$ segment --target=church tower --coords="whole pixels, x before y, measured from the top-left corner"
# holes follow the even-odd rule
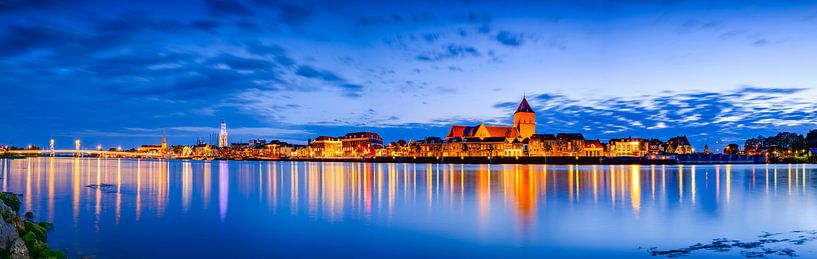
[[[528,103],[524,96],[516,111],[514,114],[514,123],[513,127],[516,128],[519,133],[519,136],[523,138],[530,138],[535,132],[535,113]]]
[[[167,149],[167,145],[166,134],[163,132],[161,147],[163,150]]]
[[[222,120],[221,125],[221,127],[218,139],[218,147],[226,147],[229,145],[228,142],[228,136],[227,131],[226,124],[224,120]]]

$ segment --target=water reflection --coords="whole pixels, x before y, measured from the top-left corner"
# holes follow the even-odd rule
[[[163,218],[195,224],[195,228],[208,229],[238,221],[264,225],[282,217],[335,224],[362,222],[454,237],[475,242],[542,246],[553,240],[578,243],[590,238],[584,235],[600,229],[612,232],[596,236],[612,245],[624,242],[635,247],[638,240],[616,241],[614,231],[634,231],[633,236],[646,239],[665,225],[698,229],[698,223],[724,227],[731,217],[747,216],[750,210],[774,210],[786,205],[812,207],[804,197],[816,185],[808,181],[815,168],[809,165],[652,165],[648,166],[602,165],[591,166],[386,164],[275,162],[179,161],[59,158],[31,158],[23,160],[0,160],[3,191],[24,192],[24,209],[37,212],[41,220],[72,222],[73,231],[82,231],[90,224],[93,232],[105,232],[110,225],[125,225],[136,228],[147,228],[163,224]],[[792,211],[781,224],[792,228],[812,225]],[[102,243],[83,244],[63,240],[71,251],[80,251]],[[70,240],[77,236],[58,230],[55,238],[60,244],[60,237]],[[217,188],[217,205],[210,205],[212,188]],[[697,234],[684,232],[682,236],[691,237]],[[108,188],[88,188],[89,184]],[[785,191],[785,196],[778,196],[778,190]]]

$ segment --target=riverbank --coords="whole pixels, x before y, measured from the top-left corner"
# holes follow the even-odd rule
[[[4,153],[0,154],[0,159],[21,159],[25,158],[25,156],[14,154],[7,153]]]
[[[202,159],[180,158],[140,158],[144,159],[175,160],[226,161],[294,161],[317,162],[349,162],[372,163],[409,163],[432,164],[541,164],[564,165],[628,165],[632,164],[643,165],[672,165],[676,164],[691,165],[725,164],[817,164],[817,157],[779,159],[775,158],[767,158],[763,155],[736,155],[714,154],[707,155],[697,154],[688,155],[676,155],[672,158],[657,159],[642,157],[578,157],[556,156],[547,157],[543,156],[499,157],[364,157],[308,158],[304,157],[278,158],[254,158],[234,159],[220,158]]]
[[[3,219],[0,223],[0,257],[5,258],[66,258],[64,252],[52,249],[46,243],[48,230],[53,229],[53,224],[46,222],[35,223],[33,220],[34,216],[32,212],[25,212],[25,219],[19,215],[20,203],[18,195],[10,192],[0,193],[0,215]]]
[[[569,157],[559,156],[545,157],[541,156],[533,157],[524,156],[516,157],[379,157],[357,158],[291,158],[287,161],[337,162],[357,162],[380,163],[421,163],[444,164],[544,164],[567,165],[613,165],[628,164],[651,165],[692,164],[762,164],[766,163],[765,157],[757,156],[743,156],[713,155],[711,156],[687,156],[674,158],[658,159],[654,159],[642,157]]]

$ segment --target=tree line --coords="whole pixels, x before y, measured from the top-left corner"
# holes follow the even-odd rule
[[[804,136],[804,135],[791,132],[781,132],[776,135],[767,137],[760,135],[756,137],[748,139],[745,142],[744,149],[746,153],[764,153],[776,157],[784,157],[805,155],[809,153],[809,148],[817,148],[817,129],[813,129]]]

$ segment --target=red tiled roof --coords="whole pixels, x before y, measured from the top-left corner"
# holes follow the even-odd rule
[[[598,140],[586,140],[585,143],[585,148],[601,148],[603,147],[600,141]]]
[[[513,130],[513,127],[507,126],[485,126],[491,138],[492,137],[507,137],[512,134]]]
[[[447,134],[447,138],[464,137],[473,136],[476,131],[476,127],[465,126],[459,125],[453,125],[450,130],[448,136]]]

